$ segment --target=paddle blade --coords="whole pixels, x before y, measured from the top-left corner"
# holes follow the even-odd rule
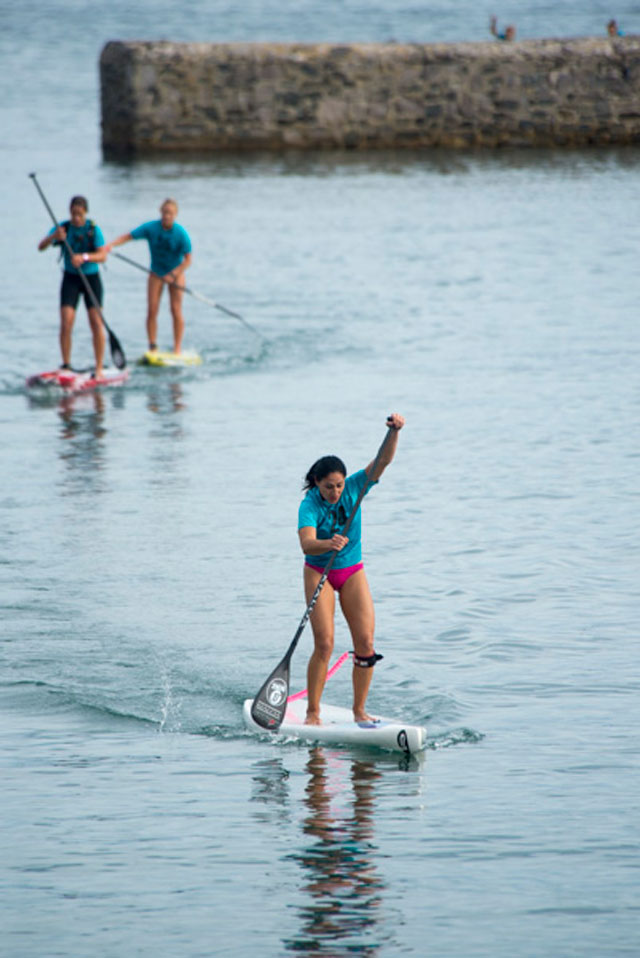
[[[126,366],[126,358],[123,350],[115,334],[109,330],[109,339],[111,355],[115,366],[119,369],[124,369]]]
[[[267,679],[254,699],[251,709],[252,719],[263,728],[273,731],[277,731],[282,723],[286,710],[289,691],[290,659],[290,651]]]

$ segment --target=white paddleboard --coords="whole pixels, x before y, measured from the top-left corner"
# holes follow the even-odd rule
[[[427,741],[427,731],[425,727],[412,725],[395,719],[378,718],[375,723],[355,723],[351,709],[321,703],[321,726],[304,725],[306,710],[306,698],[293,697],[288,702],[284,720],[276,735],[280,738],[294,738],[305,741],[341,745],[351,745],[377,748],[411,755],[424,749]],[[262,732],[267,731],[256,723],[251,716],[252,699],[247,699],[243,706],[243,719],[249,729]]]

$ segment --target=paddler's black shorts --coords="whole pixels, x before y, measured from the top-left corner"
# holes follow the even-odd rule
[[[83,296],[87,309],[92,308],[94,304],[91,300],[80,275],[64,271],[60,294],[60,306],[69,306],[76,310],[80,295]],[[94,293],[97,300],[100,306],[102,305],[103,295],[103,289],[100,275],[98,272],[84,275]]]

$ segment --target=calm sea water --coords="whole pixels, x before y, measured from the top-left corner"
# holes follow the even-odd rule
[[[340,40],[483,39],[488,13],[474,4],[292,3],[94,4],[62,1],[0,5],[4,295],[0,307],[0,544],[2,771],[2,954],[9,958],[288,955],[461,958],[610,958],[640,954],[639,913],[638,418],[639,152],[258,156],[104,164],[99,153],[97,62],[104,41],[115,38]],[[295,523],[302,475],[317,455],[337,451],[352,470],[366,464],[383,438],[385,415],[395,409],[408,417],[396,461],[365,505],[365,549],[384,661],[376,672],[371,708],[428,724],[430,748],[419,762],[345,750],[281,745],[244,733],[240,710],[284,652],[304,611]],[[187,346],[201,350],[206,364],[185,372],[135,371],[125,389],[65,401],[35,402],[23,390],[24,376],[57,363],[57,262],[35,250],[50,221],[27,175],[34,170],[61,219],[71,194],[83,191],[108,238],[152,217],[165,195],[175,195],[195,244],[191,288],[241,313],[262,332],[263,342],[223,313],[189,299]],[[629,32],[639,29],[633,4],[530,3],[494,10],[526,36],[599,34],[612,13]],[[105,313],[133,362],[144,347],[144,278],[114,259],[105,271]],[[73,359],[91,360],[87,322],[78,315]],[[305,634],[293,662],[293,685],[301,687],[311,639]],[[327,698],[348,702],[349,675],[332,678]],[[338,621],[337,649],[348,647],[346,628]],[[132,244],[124,251],[146,263],[146,251]],[[166,305],[160,323],[168,345]]]

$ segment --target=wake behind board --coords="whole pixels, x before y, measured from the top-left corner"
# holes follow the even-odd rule
[[[202,358],[198,353],[192,350],[185,350],[180,353],[176,353],[168,351],[152,350],[147,350],[138,361],[139,365],[143,365],[159,367],[181,367],[199,365],[202,363]]]
[[[27,378],[26,382],[27,388],[34,389],[59,390],[67,394],[72,393],[81,393],[98,388],[122,385],[129,377],[129,369],[105,369],[100,377],[96,377],[93,371],[85,370],[57,369],[36,374]]]
[[[304,741],[337,745],[351,745],[375,748],[408,754],[419,752],[426,747],[427,733],[426,728],[405,723],[398,720],[380,718],[374,723],[355,723],[351,709],[321,703],[321,726],[305,725],[306,699],[295,696],[289,699],[284,720],[276,735],[282,738],[294,738]],[[247,699],[243,706],[243,718],[246,726],[251,730],[265,732],[264,728],[255,723],[251,715],[252,699]]]

